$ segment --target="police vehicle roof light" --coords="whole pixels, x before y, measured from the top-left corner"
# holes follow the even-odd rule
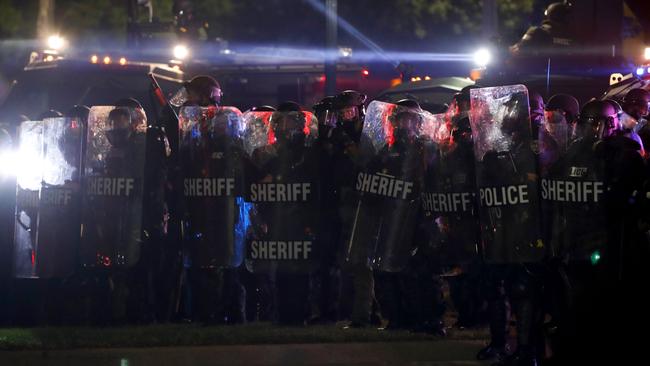
[[[363,69],[362,71],[362,75],[365,76],[369,76],[369,70],[367,69]]]
[[[642,76],[645,72],[645,69],[640,67],[636,69],[636,73],[638,76]]]
[[[485,67],[491,62],[492,58],[492,56],[489,50],[485,48],[482,48],[478,50],[473,54],[473,60],[475,64],[479,67]]]
[[[173,49],[173,57],[178,60],[183,60],[187,58],[189,54],[189,50],[186,46],[182,45],[176,45]]]
[[[56,50],[60,50],[64,48],[66,44],[66,40],[62,37],[58,35],[52,35],[47,38],[47,46],[49,49]]]

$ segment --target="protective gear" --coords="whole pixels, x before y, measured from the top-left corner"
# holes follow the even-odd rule
[[[346,262],[356,264],[367,263],[377,270],[388,272],[398,272],[403,270],[408,262],[417,219],[417,215],[424,171],[424,144],[422,132],[423,125],[432,118],[432,114],[416,109],[417,103],[411,102],[401,102],[404,106],[374,101],[369,106],[361,140],[361,170],[356,179],[357,201],[350,235],[347,241]]]
[[[319,248],[319,222],[318,208],[320,204],[318,161],[314,145],[318,132],[316,119],[312,113],[294,110],[300,107],[293,103],[285,103],[275,112],[247,112],[243,115],[244,127],[244,148],[252,160],[251,170],[247,176],[246,193],[247,201],[255,205],[255,214],[251,215],[252,225],[247,242],[246,253],[246,267],[253,272],[263,271],[276,266],[279,272],[307,273],[315,269],[322,248]]]
[[[85,158],[86,184],[84,192],[82,213],[83,231],[81,241],[81,259],[84,266],[100,268],[132,267],[139,261],[143,230],[143,210],[146,144],[146,122],[131,119],[131,116],[140,113],[135,110],[122,107],[92,107],[89,115],[88,128],[87,154]]]
[[[204,107],[211,106],[218,106],[221,102],[223,94],[221,87],[217,80],[207,75],[199,75],[184,83],[182,88],[169,100],[170,104],[177,107],[184,105],[191,106],[200,106]]]
[[[431,252],[430,256],[439,268],[466,265],[478,257],[479,231],[477,209],[475,198],[476,188],[476,180],[474,166],[474,157],[469,118],[463,118],[453,127],[451,137],[440,138],[440,134],[431,134],[431,142],[425,146],[425,160],[427,167],[422,195],[423,225],[430,233],[427,251]],[[446,115],[433,115],[432,124],[436,125],[433,130],[446,130]]]
[[[546,9],[544,13],[546,19],[553,22],[566,23],[570,21],[570,17],[572,13],[572,4],[567,1],[563,2],[551,3]]]
[[[648,113],[650,102],[650,92],[645,89],[637,88],[629,91],[626,95],[624,99],[623,104],[624,110],[635,118],[639,119],[648,115]]]
[[[528,93],[525,86],[515,85],[471,90],[472,108],[470,115],[474,145],[477,182],[480,203],[481,233],[485,260],[489,263],[506,263],[533,262],[541,260],[545,252],[544,244],[541,238],[541,226],[538,197],[537,164],[531,145],[532,141],[528,103]]]
[[[19,162],[15,165],[18,169],[16,173],[16,203],[14,237],[14,277],[21,278],[37,278],[36,265],[38,223],[38,211],[40,203],[39,194],[43,172],[43,152],[42,148],[43,130],[43,121],[26,121],[21,123],[18,133],[18,153]]]
[[[510,47],[511,54],[518,57],[522,56],[538,58],[540,62],[533,62],[537,60],[530,60],[526,67],[545,67],[547,57],[553,57],[560,58],[569,52],[574,41],[571,18],[572,14],[571,5],[566,2],[562,3],[552,3],[545,11],[545,19],[540,26],[530,27],[518,43]]]
[[[576,98],[570,95],[566,94],[556,94],[551,97],[547,102],[545,110],[548,111],[563,111],[566,121],[566,123],[570,124],[574,123],[580,112],[579,103]]]
[[[610,103],[603,101],[594,100],[587,103],[583,108],[574,129],[574,138],[601,139],[612,135],[621,129],[619,125],[615,107]]]
[[[60,117],[44,119],[43,149],[44,153],[43,160],[44,164],[39,215],[38,240],[36,256],[36,265],[37,275],[41,278],[64,278],[73,273],[78,266],[76,253],[79,249],[79,241],[81,205],[81,178],[82,140],[85,135],[85,121],[80,118]]]
[[[365,109],[364,104],[367,98],[367,95],[351,90],[347,90],[337,95],[333,101],[333,105],[336,115],[336,126],[343,129],[350,138],[358,143],[360,136],[365,114]]]
[[[249,205],[243,202],[244,184],[244,152],[240,137],[241,129],[241,112],[233,107],[182,107],[179,112],[179,120],[181,128],[181,161],[184,183],[184,196],[187,219],[187,234],[189,238],[192,263],[196,268],[238,267],[243,261],[244,236],[247,230]]]

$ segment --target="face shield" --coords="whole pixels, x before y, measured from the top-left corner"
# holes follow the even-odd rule
[[[616,118],[613,116],[584,116],[579,119],[574,132],[574,138],[586,137],[584,138],[592,137],[598,139],[600,139],[611,136],[619,129]]]
[[[191,104],[188,104],[189,97],[187,89],[183,87],[180,89],[170,98],[169,103],[173,106],[178,108],[178,107],[190,105]]]
[[[419,114],[410,112],[401,112],[396,115],[391,122],[392,123],[394,142],[398,145],[411,144],[415,143],[418,137],[422,123],[422,118]]]
[[[110,111],[107,121],[106,132],[106,136],[110,144],[114,147],[124,147],[128,142],[131,137],[136,132],[137,125],[134,124],[131,117],[131,111],[126,108],[117,108]]]
[[[298,145],[303,145],[305,136],[303,131],[304,125],[304,120],[301,120],[302,112],[286,114],[276,112],[272,117],[271,124],[276,141],[281,144]]]

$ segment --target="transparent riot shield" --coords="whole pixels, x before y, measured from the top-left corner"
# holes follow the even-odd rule
[[[88,120],[87,146],[85,155],[84,168],[82,212],[81,260],[83,265],[90,267],[110,268],[115,267],[131,267],[138,262],[142,243],[143,199],[146,139],[146,122],[137,110],[107,106],[98,106],[91,108]]]
[[[244,144],[250,160],[247,172],[246,197],[255,206],[250,215],[251,226],[247,236],[246,259],[247,268],[254,272],[267,271],[275,267],[280,272],[301,273],[311,272],[318,267],[320,253],[324,250],[319,239],[320,214],[320,195],[319,162],[316,142],[318,131],[318,122],[311,112],[246,112],[243,117],[244,123]]]
[[[476,197],[476,184],[473,148],[469,118],[451,120],[447,114],[437,114],[430,122],[425,130],[430,137],[430,141],[425,150],[425,162],[427,167],[422,195],[422,204],[421,227],[427,235],[425,239],[428,245],[421,246],[418,250],[424,250],[432,262],[442,267],[461,266],[478,258],[478,247],[480,243],[480,230]]]
[[[44,278],[60,278],[65,277],[73,273],[78,262],[78,254],[80,233],[81,183],[82,138],[84,138],[84,124],[81,120],[61,117],[43,120],[43,172],[39,213],[38,243],[36,257],[36,270],[39,277]]]
[[[521,85],[471,89],[471,104],[470,119],[473,139],[476,169],[476,177],[480,207],[482,249],[486,261],[490,263],[508,263],[533,262],[541,260],[545,254],[545,245],[541,237],[541,226],[537,159],[531,145],[532,141],[527,90]]]
[[[16,192],[16,203],[14,235],[14,276],[18,278],[37,278],[35,262],[36,264],[38,221],[38,213],[43,163],[42,149],[43,137],[43,121],[26,121],[21,123],[18,133],[18,148],[16,158],[18,162],[15,166],[16,181],[17,185]]]
[[[359,171],[355,178],[356,199],[350,233],[345,246],[345,256],[347,263],[360,264],[366,263],[379,271],[398,272],[406,267],[411,256],[425,171],[424,150],[429,136],[423,133],[423,127],[433,115],[418,109],[411,109],[393,104],[374,101],[368,107],[361,138],[358,165]]]
[[[541,192],[542,202],[550,209],[545,210],[545,221],[549,221],[552,227],[545,232],[551,233],[549,243],[554,256],[573,261],[585,261],[594,260],[598,261],[605,250],[608,240],[608,231],[611,226],[607,219],[608,215],[605,198],[607,194],[605,170],[605,160],[602,156],[598,156],[598,146],[601,141],[591,138],[582,138],[571,143],[565,153],[559,158],[557,163],[541,179]]]
[[[247,230],[248,220],[247,216],[248,206],[243,200],[244,184],[244,163],[246,156],[241,138],[241,112],[233,107],[182,107],[179,116],[181,131],[181,141],[180,146],[184,185],[185,208],[187,217],[187,234],[193,265],[203,268],[228,267],[238,267],[243,261],[244,238]]]

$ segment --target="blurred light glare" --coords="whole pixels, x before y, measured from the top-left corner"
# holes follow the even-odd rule
[[[174,58],[179,60],[183,60],[187,58],[189,54],[189,50],[186,46],[182,45],[176,45],[173,49],[173,54]]]
[[[64,38],[58,35],[50,35],[47,40],[47,47],[53,50],[58,50],[62,49],[65,45],[66,43]]]
[[[645,47],[644,52],[644,59],[646,60],[650,60],[650,47]]]
[[[642,76],[643,75],[645,71],[644,68],[637,68],[636,71],[636,73],[638,76]]]
[[[103,60],[103,63],[106,64],[110,64],[111,62],[111,58],[109,56],[105,56]]]
[[[95,64],[98,63],[98,59],[99,60],[97,55],[92,55],[90,59],[91,63]]]
[[[122,65],[126,65],[127,61],[125,57],[121,57],[119,60],[119,64]]]
[[[489,50],[485,48],[481,48],[474,53],[473,58],[475,64],[480,67],[485,67],[491,62],[492,56]]]

